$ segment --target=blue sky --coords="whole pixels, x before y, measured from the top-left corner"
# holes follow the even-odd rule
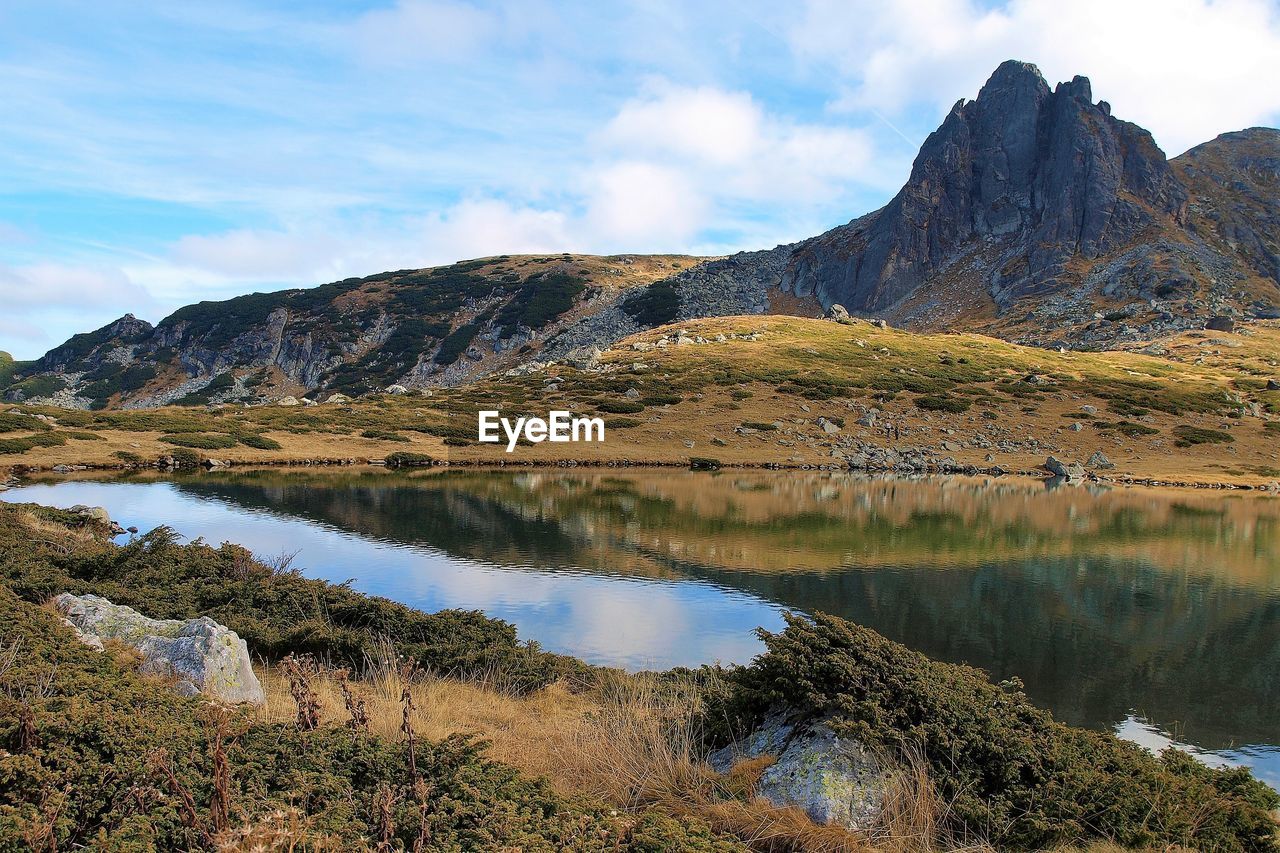
[[[770,246],[819,232],[882,205],[904,180],[917,147],[957,98],[972,97],[997,63],[1011,57],[1037,62],[1051,82],[1085,73],[1118,115],[1147,126],[1170,155],[1224,131],[1280,119],[1280,11],[1275,0],[1086,0],[1069,4],[1032,0],[989,5],[961,0],[757,2],[456,2],[449,0],[143,3],[132,0],[0,0],[0,347],[23,359],[129,311],[153,321],[188,302],[506,252],[721,252]]]

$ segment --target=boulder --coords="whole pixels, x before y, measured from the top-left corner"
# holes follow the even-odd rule
[[[1271,391],[1275,391],[1280,390],[1280,380],[1274,379],[1276,378],[1272,378],[1267,380],[1266,390]]]
[[[90,638],[119,640],[139,650],[143,656],[142,671],[177,678],[177,690],[187,694],[202,692],[225,703],[248,703],[259,705],[264,702],[263,690],[253,671],[246,644],[234,631],[206,617],[188,620],[157,620],[146,617],[129,607],[114,604],[96,595],[77,596],[65,593],[55,597],[54,604],[59,613],[73,626],[85,642]]]
[[[1055,476],[1062,477],[1072,481],[1082,480],[1085,479],[1087,473],[1084,468],[1078,463],[1072,463],[1068,465],[1055,457],[1049,456],[1043,466],[1047,471]]]
[[[891,782],[891,773],[871,751],[859,742],[837,736],[824,720],[795,720],[784,710],[776,710],[767,717],[759,727],[743,740],[715,752],[709,758],[710,765],[719,772],[726,772],[738,761],[772,754],[777,759],[760,777],[754,793],[777,807],[795,806],[819,824],[838,824],[851,829],[867,829],[876,821],[883,807]]]
[[[824,417],[819,417],[815,423],[827,434],[834,434],[840,432],[840,426],[836,423]]]
[[[335,393],[327,398],[326,402],[332,404],[339,404],[350,403],[352,398],[347,395],[340,393]]]
[[[836,320],[836,321],[849,320],[850,316],[846,308],[842,304],[835,303],[830,306],[826,313],[827,319]]]
[[[624,397],[629,400],[634,400],[639,399],[641,395],[638,389],[629,386],[624,393]]]
[[[1225,332],[1233,332],[1235,328],[1235,322],[1232,318],[1220,315],[1211,318],[1205,324],[1205,330]]]
[[[408,393],[408,389],[404,386],[399,384],[393,384],[386,387],[385,392],[394,395],[404,395]]]
[[[299,405],[299,400],[295,397],[291,395],[287,395],[277,400],[277,405],[287,407],[295,406]]]
[[[1114,463],[1100,450],[1094,452],[1087,461],[1087,467],[1101,469],[1111,469],[1115,467]]]

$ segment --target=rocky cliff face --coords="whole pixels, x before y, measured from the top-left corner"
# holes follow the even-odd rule
[[[1187,195],[1148,132],[1112,117],[1107,103],[1093,104],[1089,81],[1080,76],[1051,90],[1033,65],[1007,61],[996,70],[975,101],[957,103],[940,127],[924,143],[906,185],[884,209],[798,246],[779,285],[785,290],[815,294],[825,303],[839,302],[854,312],[888,311],[968,254],[980,254],[990,263],[989,294],[1004,308],[1020,297],[1049,292],[1069,282],[1066,265],[1074,258],[1095,259],[1126,243],[1152,223],[1176,225],[1183,215]]]

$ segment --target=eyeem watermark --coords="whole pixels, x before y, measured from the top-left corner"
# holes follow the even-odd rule
[[[604,441],[604,423],[601,418],[575,417],[568,411],[555,410],[548,412],[548,418],[530,417],[519,417],[513,422],[507,418],[501,418],[497,410],[483,410],[478,412],[478,441],[482,443],[501,443],[505,433],[506,453],[512,453],[521,437],[534,444],[546,441],[557,442]]]

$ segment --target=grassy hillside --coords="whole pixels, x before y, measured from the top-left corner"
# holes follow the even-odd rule
[[[647,332],[619,342],[590,370],[559,365],[521,375],[498,377],[428,395],[375,395],[345,404],[79,412],[12,405],[3,411],[51,416],[57,426],[11,415],[0,426],[0,464],[114,464],[151,460],[176,450],[240,462],[378,458],[401,452],[457,462],[641,461],[687,464],[689,457],[713,457],[727,464],[837,465],[887,449],[969,464],[1030,471],[1051,455],[1084,463],[1099,450],[1117,467],[1096,470],[1101,476],[1147,477],[1180,482],[1266,484],[1280,477],[1272,449],[1280,428],[1280,392],[1267,386],[1280,372],[1280,322],[1263,322],[1232,333],[1192,332],[1167,341],[1158,354],[1053,352],[971,335],[918,335],[866,324],[772,316],[706,320]],[[606,419],[605,443],[523,445],[514,454],[476,442],[476,411],[498,406],[506,416],[568,409]]]

